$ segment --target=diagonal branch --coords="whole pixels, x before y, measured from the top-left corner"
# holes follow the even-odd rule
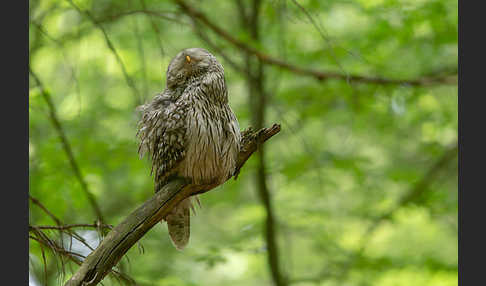
[[[49,93],[44,86],[36,74],[32,70],[29,66],[29,72],[32,77],[35,81],[40,90],[40,92],[47,104],[49,109],[49,117],[60,138],[63,148],[68,158],[74,173],[80,184],[82,189],[86,196],[96,216],[100,222],[104,221],[100,208],[97,203],[94,196],[89,189],[85,180],[82,174],[78,164],[74,157],[70,144],[66,136],[62,126],[58,118],[56,110]]]
[[[81,101],[80,86],[79,81],[77,76],[76,73],[76,67],[75,65],[70,63],[69,58],[65,50],[65,46],[64,42],[57,39],[51,36],[47,31],[41,24],[34,21],[29,22],[46,38],[52,42],[60,48],[61,50],[62,55],[66,64],[69,68],[71,72],[71,78],[74,83],[75,87],[75,91],[79,99]]]
[[[395,214],[397,210],[414,202],[422,196],[427,190],[430,184],[434,182],[437,178],[441,170],[448,166],[448,165],[453,159],[457,157],[458,151],[458,145],[450,146],[439,159],[432,165],[418,182],[414,184],[414,186],[400,198],[394,207],[385,213],[375,218],[372,224],[370,225],[365,234],[369,235],[375,230],[380,223],[391,218]]]
[[[309,76],[321,81],[332,79],[346,80],[352,82],[388,85],[397,85],[424,86],[446,84],[457,85],[457,75],[452,75],[437,77],[426,77],[408,80],[400,79],[394,79],[379,77],[374,77],[352,74],[348,75],[334,72],[322,71],[294,65],[259,51],[259,50],[248,45],[242,41],[233,37],[230,33],[223,29],[207,18],[207,16],[183,0],[174,0],[187,15],[203,24],[224,39],[247,54],[255,56],[262,62],[270,65],[274,65],[286,70],[300,75]]]
[[[372,222],[368,227],[362,237],[360,242],[361,246],[356,252],[352,254],[349,260],[341,267],[341,271],[338,275],[338,279],[343,279],[352,268],[357,260],[362,257],[370,239],[377,228],[384,222],[392,218],[393,215],[400,209],[414,202],[422,196],[427,190],[430,184],[432,184],[437,178],[441,170],[448,166],[451,161],[458,155],[458,146],[457,144],[445,151],[443,155],[432,165],[418,182],[414,184],[412,188],[403,195],[398,201],[393,208],[381,215],[374,218]]]
[[[382,223],[391,219],[396,212],[406,206],[418,200],[427,190],[430,185],[431,184],[436,181],[440,172],[450,164],[453,159],[457,157],[458,147],[456,143],[455,145],[447,149],[444,153],[427,171],[418,182],[413,185],[411,189],[404,193],[404,194],[390,210],[374,218],[369,225],[360,239],[360,247],[354,252],[349,254],[349,258],[339,266],[340,271],[336,274],[330,273],[328,269],[325,269],[315,277],[300,278],[291,280],[292,283],[311,282],[320,283],[331,275],[335,276],[340,283],[352,269],[357,261],[362,258],[368,244],[374,233]]]
[[[130,214],[127,218],[109,232],[105,238],[93,252],[88,256],[75,274],[66,282],[65,286],[81,285],[85,286],[98,284],[134,244],[139,240],[156,224],[176,205],[181,201],[190,196],[197,194],[207,192],[219,185],[212,185],[200,186],[192,185],[187,179],[177,178],[167,184],[158,192]],[[243,132],[242,148],[238,158],[237,165],[239,170],[260,145],[280,131],[280,125],[274,124],[272,127],[263,129],[257,132],[247,131]]]

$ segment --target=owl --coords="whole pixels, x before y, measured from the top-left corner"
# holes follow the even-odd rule
[[[221,184],[235,173],[237,156],[240,149],[241,136],[238,121],[228,103],[228,94],[223,67],[211,53],[201,48],[190,48],[181,51],[171,60],[166,73],[166,86],[163,92],[157,95],[149,102],[136,108],[141,112],[137,135],[140,140],[139,153],[141,157],[145,154],[149,155],[152,161],[152,168],[151,173],[154,177],[154,188],[157,193],[173,176],[188,178],[195,184]],[[194,201],[200,202],[195,195],[182,201],[163,219],[167,222],[169,235],[174,245],[178,250],[182,250],[188,243],[190,234],[190,210],[194,211]]]

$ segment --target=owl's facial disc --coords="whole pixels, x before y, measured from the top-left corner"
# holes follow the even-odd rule
[[[184,83],[186,79],[196,74],[204,73],[211,64],[211,54],[207,51],[203,49],[199,48],[188,48],[190,49],[185,49],[180,52],[174,57],[169,65],[167,73],[167,82],[168,86],[172,87],[177,86]]]
[[[196,74],[204,73],[206,69],[210,66],[210,57],[205,53],[199,49],[187,49],[182,52],[180,57],[181,67],[181,72],[184,72],[187,77],[190,77]]]

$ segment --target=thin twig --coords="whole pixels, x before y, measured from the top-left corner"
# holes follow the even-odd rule
[[[49,247],[49,249],[54,250],[56,253],[61,254],[66,254],[70,256],[77,256],[83,258],[85,258],[85,256],[81,254],[73,252],[66,250],[58,245],[57,244],[53,244],[53,241],[47,242],[44,240],[40,239],[40,238],[29,235],[29,238],[34,240],[44,245],[45,246]],[[78,259],[74,259],[76,260],[72,260],[77,264],[80,265],[81,263]]]
[[[138,54],[140,58],[139,60],[141,64],[141,73],[143,81],[143,92],[142,99],[144,103],[145,101],[145,96],[147,96],[148,92],[147,71],[146,58],[143,40],[143,38],[140,32],[139,27],[138,19],[137,18],[133,18],[133,24],[134,32],[137,44],[138,52]]]
[[[29,234],[29,238],[39,243],[40,246],[46,246],[50,249],[56,254],[66,257],[70,260],[78,265],[82,265],[82,260],[79,258],[85,259],[86,257],[82,254],[66,250],[52,240],[47,240],[40,237],[36,237]],[[113,269],[109,272],[117,279],[121,278],[124,281],[129,285],[137,285],[136,281],[132,278],[126,274],[125,274]]]
[[[326,36],[317,23],[308,11],[299,3],[295,0],[291,0],[305,15],[317,31],[326,44],[328,45],[331,56],[334,61],[339,68],[345,75],[347,81],[349,78],[349,73],[347,73],[339,62],[332,46],[331,42],[327,36]]]
[[[32,229],[41,229],[65,230],[73,228],[105,228],[112,229],[113,227],[112,225],[104,224],[102,225],[94,223],[95,224],[71,224],[65,225],[53,226],[29,225],[29,230]]]
[[[88,244],[84,238],[73,230],[69,228],[62,229],[63,223],[46,208],[38,199],[34,198],[30,195],[29,196],[30,200],[40,208],[50,217],[55,221],[59,228],[59,229],[61,240],[63,240],[63,232],[65,231],[71,238],[74,237],[83,244],[90,249],[93,250],[93,248]]]
[[[57,225],[62,225],[62,222],[53,214],[37,199],[33,197],[29,194],[29,199],[40,208],[50,217],[55,221]]]
[[[161,34],[156,23],[153,18],[154,16],[153,14],[147,13],[148,16],[155,36],[156,37],[158,46],[159,46],[161,58],[165,55],[165,51],[163,45],[162,46],[162,41],[160,37],[160,33]],[[147,11],[145,0],[140,0],[141,5],[143,9],[143,11]],[[171,19],[171,20],[175,21],[179,21],[176,19]]]
[[[129,76],[125,66],[122,60],[110,39],[106,31],[100,22],[98,22],[92,14],[88,10],[83,10],[78,6],[71,0],[67,0],[79,13],[86,16],[92,23],[96,27],[101,31],[104,37],[106,44],[113,54],[121,69],[124,76],[125,80],[130,88],[131,88],[133,93],[135,97],[136,104],[138,105],[142,103],[142,99],[136,86],[132,78]]]
[[[114,21],[119,19],[119,18],[131,15],[138,14],[143,14],[152,17],[157,17],[183,25],[187,25],[188,24],[184,22],[179,19],[170,17],[167,15],[171,14],[175,14],[175,12],[167,11],[157,11],[149,10],[144,7],[142,8],[144,9],[125,11],[119,13],[106,16],[102,18],[95,20],[99,23],[102,23]],[[143,3],[142,6],[144,6]]]

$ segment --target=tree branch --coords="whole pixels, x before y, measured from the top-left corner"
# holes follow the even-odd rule
[[[247,54],[252,55],[256,57],[265,64],[274,65],[286,70],[300,75],[309,76],[321,81],[332,79],[338,79],[352,82],[388,85],[399,85],[422,86],[445,84],[457,85],[457,74],[453,75],[437,77],[425,77],[411,80],[401,79],[394,79],[379,77],[372,77],[360,75],[346,74],[325,71],[321,71],[295,65],[289,63],[261,52],[254,48],[235,38],[228,32],[215,24],[210,20],[204,14],[187,3],[183,0],[174,0],[187,15],[199,21],[221,37]]]
[[[109,232],[105,238],[93,252],[88,256],[75,274],[66,282],[65,286],[81,285],[85,286],[90,285],[95,285],[101,281],[111,269],[137,241],[141,239],[148,231],[164,217],[168,214],[172,208],[184,199],[190,196],[206,192],[218,186],[217,184],[201,186],[191,184],[188,180],[181,178],[176,178],[165,185],[161,190],[130,214],[125,220],[115,227]],[[272,127],[263,129],[255,133],[250,129],[243,132],[242,144],[242,148],[239,154],[237,164],[237,170],[240,170],[248,159],[257,149],[260,145],[280,131],[280,125],[274,124]]]

